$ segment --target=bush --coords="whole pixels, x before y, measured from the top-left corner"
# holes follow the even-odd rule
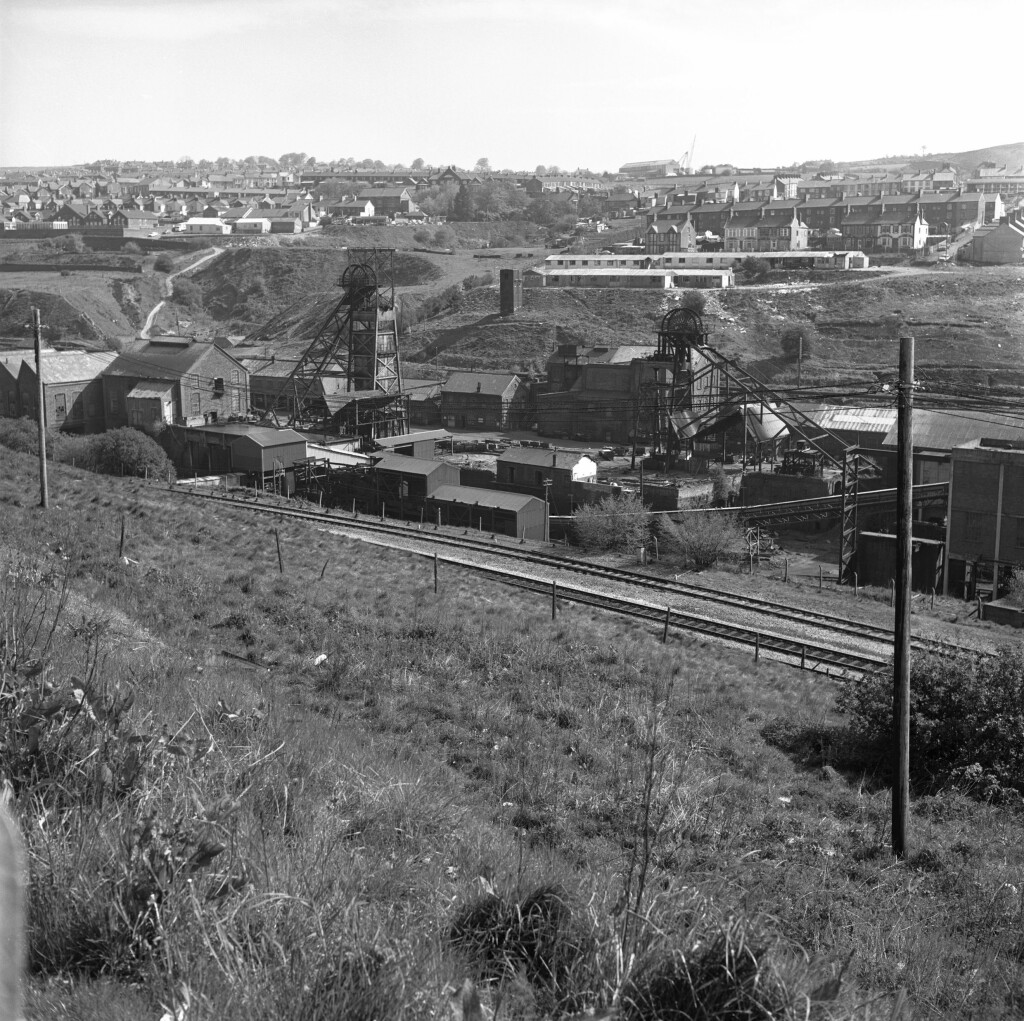
[[[160,272],[171,273],[174,268],[174,260],[169,254],[163,253],[157,257],[154,263],[154,269]]]
[[[470,275],[463,279],[462,286],[465,291],[469,291],[475,288],[493,285],[494,281],[494,275],[490,271],[485,273],[476,275]]]
[[[769,270],[769,266],[766,260],[752,256],[745,257],[741,265],[741,270],[747,282],[758,282],[763,280],[767,277]]]
[[[173,300],[193,310],[201,308],[203,296],[200,287],[192,280],[180,278],[174,282],[173,291]]]
[[[707,303],[707,297],[704,293],[695,290],[685,291],[678,305],[682,308],[688,309],[700,315],[704,313]]]
[[[130,241],[123,246],[123,252],[128,254],[137,255],[142,254],[142,249],[136,242]]]
[[[793,359],[801,358],[808,358],[812,352],[815,336],[813,328],[808,325],[799,325],[789,327],[783,331],[780,337],[780,345],[784,354]]]
[[[733,495],[738,491],[739,477],[727,474],[722,466],[715,466],[709,472],[712,482],[712,502],[714,506],[721,507],[728,506]]]
[[[910,685],[910,757],[914,786],[928,788],[950,785],[967,788],[971,793],[991,797],[1008,788],[1024,793],[1024,742],[1024,648],[1005,647],[994,657],[968,653],[918,653],[912,658]],[[854,729],[867,739],[884,745],[892,742],[893,669],[889,667],[843,683],[836,706],[851,717]]]
[[[1005,582],[1005,596],[1019,607],[1024,607],[1024,567],[1018,565],[1012,569],[1009,579]]]
[[[739,526],[733,515],[706,511],[687,513],[682,521],[677,522],[666,518],[658,521],[662,559],[677,560],[683,565],[701,570],[711,567],[721,559],[738,548],[742,537]]]
[[[104,473],[117,475],[121,474],[142,475],[147,472],[160,478],[165,478],[174,471],[165,452],[153,438],[131,427],[124,427],[96,435],[94,450],[95,470]]]
[[[650,516],[637,494],[625,494],[620,496],[610,495],[593,504],[578,508],[575,515],[574,530],[576,542],[586,550],[599,551],[634,551],[650,542]]]

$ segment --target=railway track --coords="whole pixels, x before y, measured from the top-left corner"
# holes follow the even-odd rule
[[[585,563],[541,550],[525,548],[518,540],[506,537],[486,539],[466,535],[458,536],[405,522],[388,522],[348,513],[297,509],[175,488],[179,494],[271,516],[304,521],[323,527],[339,527],[379,536],[378,541],[399,537],[437,548],[511,560],[518,563],[605,582],[628,585],[657,596],[657,603],[600,593],[560,581],[557,590],[574,601],[642,619],[664,622],[667,618],[671,627],[699,633],[813,670],[864,671],[886,663],[893,636],[891,628],[817,610],[783,604],[756,596],[725,592],[693,584],[656,578],[634,571]],[[668,606],[672,599],[695,600],[721,610],[756,614],[761,622],[755,627]],[[550,589],[550,581],[525,578],[515,572],[490,567],[465,559],[446,556],[443,560],[467,568],[501,576],[504,582],[538,590]],[[839,648],[805,636],[784,635],[777,627],[782,624],[806,632],[821,632],[844,638],[848,644],[873,647],[869,653]],[[914,647],[953,650],[957,646],[934,639],[916,638]]]

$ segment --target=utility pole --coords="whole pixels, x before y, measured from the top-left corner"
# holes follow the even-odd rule
[[[46,462],[46,445],[44,391],[42,368],[41,345],[41,320],[39,308],[33,307],[33,323],[35,364],[37,376],[37,405],[40,487],[40,508],[48,509],[48,486]]]
[[[914,377],[914,337],[900,336],[898,400],[897,532],[897,574],[895,588],[893,719],[894,772],[892,794],[892,845],[894,855],[902,859],[907,854],[907,832],[909,800],[910,663],[911,617],[913,443],[912,420]]]

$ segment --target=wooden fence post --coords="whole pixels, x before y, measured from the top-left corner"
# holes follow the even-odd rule
[[[556,620],[557,608],[557,581],[552,578],[551,591],[551,612],[552,620]]]
[[[784,577],[784,582],[788,584],[789,566],[789,557],[785,558]]]
[[[663,644],[667,642],[671,612],[670,607],[666,607],[666,608],[662,640]]]
[[[759,662],[760,648],[760,632],[755,633],[755,664]]]
[[[279,572],[283,575],[283,561],[279,533],[279,529],[274,529],[275,540],[276,540],[277,555],[279,563]]]
[[[438,555],[436,550],[433,557],[433,573],[434,593],[438,594]]]
[[[819,591],[823,590],[822,589],[823,583],[823,569],[821,564],[819,564]]]

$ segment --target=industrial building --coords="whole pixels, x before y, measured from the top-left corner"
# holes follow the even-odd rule
[[[496,460],[496,487],[546,499],[553,514],[571,514],[573,509],[573,482],[597,482],[597,464],[590,456],[578,451],[558,451],[519,447],[512,447],[501,453]]]
[[[543,500],[536,497],[517,493],[455,485],[440,485],[426,501],[425,519],[439,524],[540,541],[546,539],[547,509]]]
[[[1010,570],[1024,562],[1024,443],[983,438],[955,447],[951,453],[950,476],[950,496],[946,538],[948,565],[943,586],[945,592],[971,598],[982,593],[998,598]]]

